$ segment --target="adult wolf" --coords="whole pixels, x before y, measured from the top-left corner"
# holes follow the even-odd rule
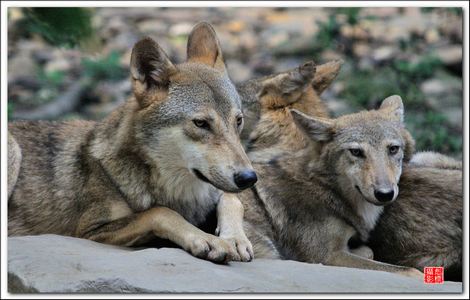
[[[244,126],[239,96],[226,71],[219,42],[212,27],[206,23],[198,23],[189,36],[187,48],[188,61],[175,66],[156,42],[146,37],[134,46],[131,58],[131,76],[133,97],[104,120],[98,123],[85,121],[57,122],[16,122],[9,124],[9,133],[19,146],[17,156],[22,162],[9,165],[9,173],[13,174],[19,165],[19,175],[11,181],[11,195],[9,201],[8,223],[10,235],[42,234],[49,233],[74,236],[117,245],[137,245],[157,236],[172,241],[196,256],[214,261],[240,260],[249,261],[253,258],[251,246],[242,229],[242,206],[234,194],[253,185],[257,177],[240,143],[239,134]],[[204,232],[197,228],[213,210],[217,210],[219,237]]]

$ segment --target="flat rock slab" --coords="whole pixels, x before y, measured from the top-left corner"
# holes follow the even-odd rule
[[[10,293],[240,293],[269,293],[273,292],[292,293],[367,293],[371,292],[384,293],[462,293],[462,283],[448,282],[434,285],[424,284],[422,280],[410,278],[384,272],[327,266],[289,261],[257,259],[249,263],[232,262],[228,265],[219,265],[193,257],[181,249],[164,248],[160,249],[151,248],[140,250],[105,245],[82,239],[52,235],[13,237],[8,238],[8,285]]]

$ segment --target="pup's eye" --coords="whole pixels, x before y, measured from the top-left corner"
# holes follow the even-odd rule
[[[397,146],[393,145],[395,146],[390,146],[389,149],[389,153],[392,155],[396,154],[396,152],[397,154],[400,148],[401,147]]]
[[[197,127],[205,129],[209,129],[210,127],[209,123],[205,120],[198,119],[194,119],[193,122]]]
[[[243,117],[242,116],[238,116],[236,122],[237,120],[237,125],[238,127],[242,125],[243,121]]]
[[[364,157],[364,154],[362,150],[358,148],[352,148],[348,150],[350,151],[350,152],[353,156],[358,157]]]

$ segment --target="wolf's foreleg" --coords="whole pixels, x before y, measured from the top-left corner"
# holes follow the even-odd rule
[[[413,268],[388,264],[368,259],[351,253],[347,251],[339,251],[332,253],[329,257],[325,262],[325,264],[333,266],[337,266],[355,268],[383,271],[400,274],[409,277],[424,278],[424,274],[418,270]]]
[[[251,261],[254,257],[252,245],[245,234],[243,227],[243,221],[244,209],[242,204],[235,194],[223,193],[217,207],[218,227],[217,225],[216,233],[222,238],[230,242],[236,247],[239,256],[239,260],[244,261]]]
[[[93,224],[80,224],[77,236],[99,242],[116,245],[127,246],[136,245],[139,241],[146,240],[153,235],[169,240],[177,244],[195,256],[217,262],[226,262],[233,259],[237,255],[237,251],[231,244],[220,238],[206,233],[196,227],[188,222],[180,215],[176,212],[166,207],[156,207],[143,212],[134,214],[110,221],[103,221]],[[91,218],[82,216],[83,221]]]

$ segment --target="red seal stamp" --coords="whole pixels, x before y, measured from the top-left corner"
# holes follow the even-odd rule
[[[439,284],[444,282],[444,268],[442,267],[425,267],[424,270],[424,283],[431,284]]]

